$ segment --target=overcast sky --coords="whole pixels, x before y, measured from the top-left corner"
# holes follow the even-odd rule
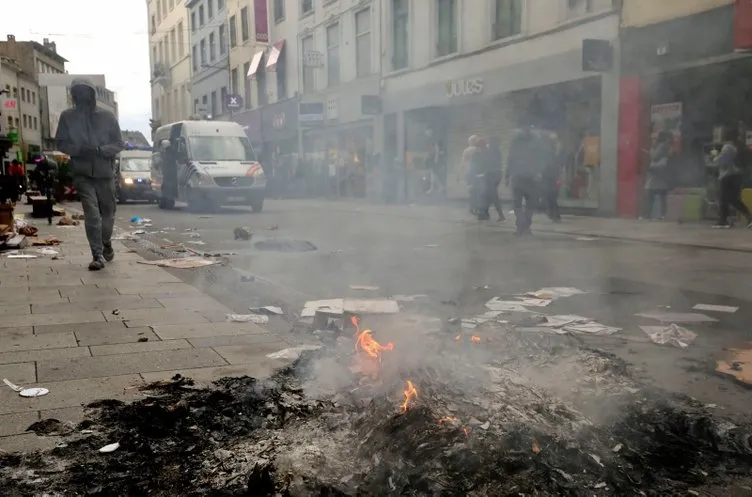
[[[150,101],[150,79],[147,25],[147,8],[145,0],[129,0],[125,2],[112,0],[22,0],[8,3],[2,7],[0,15],[0,35],[4,41],[8,34],[14,34],[17,40],[34,40],[41,43],[44,37],[56,42],[58,53],[69,61],[66,66],[70,74],[105,74],[108,88],[115,92],[119,106],[120,124],[123,129],[140,130],[150,139],[148,120],[151,116]]]

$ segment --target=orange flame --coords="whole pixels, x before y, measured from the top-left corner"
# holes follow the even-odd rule
[[[406,412],[411,401],[412,400],[417,398],[418,393],[412,382],[409,380],[407,380],[404,392],[405,399],[401,406],[401,410],[403,413]]]
[[[441,424],[447,423],[451,424],[456,423],[457,419],[455,416],[446,416],[438,420],[438,423]]]
[[[471,342],[475,343],[479,343],[481,342],[481,338],[478,336],[471,336]]]
[[[392,351],[394,348],[394,344],[390,342],[383,346],[372,337],[372,331],[368,329],[361,331],[358,318],[352,315],[351,320],[356,329],[355,338],[356,339],[355,346],[355,351],[362,351],[372,358],[379,360],[381,359],[381,352],[386,351]]]

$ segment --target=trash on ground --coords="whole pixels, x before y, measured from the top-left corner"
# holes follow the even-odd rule
[[[265,315],[255,314],[227,314],[227,322],[245,323],[264,324],[269,323],[269,316]]]
[[[190,232],[185,235],[188,236],[190,238],[196,239],[201,238],[201,234],[197,232]]]
[[[576,237],[575,240],[580,241],[594,241],[598,240],[597,238],[593,237]]]
[[[732,306],[717,305],[707,304],[697,304],[691,309],[701,311],[716,312],[731,313],[735,313],[740,307]]]
[[[485,306],[489,309],[493,311],[512,312],[518,312],[527,313],[532,312],[519,302],[515,301],[503,301],[498,298],[499,297],[495,297],[487,302],[486,302]]]
[[[375,291],[379,290],[379,286],[358,285],[350,285],[349,288],[353,290],[370,291]]]
[[[422,294],[418,294],[416,295],[396,295],[392,296],[392,299],[398,302],[408,302],[429,301],[429,296]]]
[[[195,245],[206,245],[206,243],[200,240],[191,240],[187,242],[187,243]]]
[[[719,320],[706,315],[697,313],[676,313],[655,311],[653,312],[638,313],[636,316],[660,321],[664,323],[693,323],[716,322]]]
[[[116,442],[116,443],[106,445],[100,448],[99,451],[101,453],[110,453],[116,451],[120,446],[120,444]]]
[[[319,345],[303,345],[301,346],[293,347],[284,349],[277,352],[271,353],[265,356],[270,359],[293,360],[297,360],[303,352],[317,350],[323,347]]]
[[[27,237],[32,237],[37,236],[38,230],[38,228],[32,225],[27,224],[16,228],[17,232],[21,235],[23,235]]]
[[[345,312],[356,314],[393,314],[399,312],[399,305],[395,300],[381,299],[344,299],[344,303],[343,307]]]
[[[139,260],[138,263],[148,265],[153,265],[161,267],[166,267],[184,269],[189,269],[202,267],[219,264],[219,261],[199,258],[195,257],[189,257],[185,258],[168,259],[158,260]]]
[[[715,371],[722,374],[734,377],[737,380],[748,385],[752,385],[752,349],[729,349],[726,355],[723,359],[717,360]],[[751,367],[745,367],[748,363]]]
[[[281,307],[275,306],[262,306],[264,307],[249,308],[250,311],[257,313],[264,313],[276,315],[283,315],[284,313]]]
[[[655,343],[661,345],[669,345],[680,348],[686,348],[696,339],[697,334],[689,330],[674,323],[664,326],[639,326],[650,338]]]
[[[28,239],[23,235],[16,235],[12,236],[5,241],[4,246],[5,249],[21,249],[25,248],[28,244]]]
[[[240,282],[244,283],[253,282],[255,281],[255,276],[241,275],[240,280]]]
[[[48,237],[32,241],[32,246],[53,246],[58,245],[63,242],[55,236],[48,236]]]
[[[84,220],[85,218],[84,214],[80,213],[75,213],[71,215],[72,219],[77,220]]]
[[[489,322],[494,322],[500,324],[506,324],[507,321],[497,319],[505,313],[501,311],[488,311],[480,315],[470,318],[462,318],[460,321],[462,328],[469,329],[474,329],[479,326]]]
[[[273,231],[275,231],[279,229],[279,226],[275,224],[270,226],[269,226],[268,230]]]
[[[137,216],[132,218],[131,219],[131,223],[138,225],[144,226],[148,225],[151,226],[152,220],[147,218],[142,218]]]
[[[37,249],[36,252],[43,255],[49,255],[53,256],[59,254],[59,252],[55,250],[50,248],[45,247],[43,248]]]
[[[526,293],[525,295],[541,299],[545,299],[554,300],[560,298],[565,298],[577,295],[585,294],[586,292],[573,287],[548,287],[535,291]]]
[[[577,323],[564,326],[562,330],[569,333],[596,335],[605,336],[614,334],[622,330],[618,328],[604,325],[594,321],[586,323]]]
[[[4,378],[3,381],[7,386],[19,394],[20,396],[30,398],[43,396],[48,394],[49,390],[45,388],[34,387],[30,388],[26,388],[16,385],[7,379]]]
[[[547,306],[551,303],[551,299],[527,298],[519,298],[517,302],[525,306],[538,307],[543,307]]]
[[[317,312],[336,315],[342,315],[344,312],[344,299],[330,299],[326,300],[309,301],[304,304],[304,308],[301,312],[301,317],[314,317]]]
[[[134,236],[136,234],[135,232],[132,234],[119,234],[112,237],[112,240],[128,240],[133,241],[138,240],[138,237]],[[146,233],[142,231],[141,233]]]
[[[252,233],[250,229],[242,227],[236,227],[233,231],[234,236],[234,240],[240,240],[247,241],[251,239]]]
[[[134,235],[141,235],[146,234],[146,231],[144,230],[136,230],[131,233]]]
[[[39,256],[29,254],[15,253],[11,253],[7,255],[8,260],[9,259],[34,259],[38,257]]]
[[[76,226],[80,223],[69,216],[63,216],[58,220],[57,225],[60,226]]]

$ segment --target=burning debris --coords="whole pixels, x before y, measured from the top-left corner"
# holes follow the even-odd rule
[[[221,379],[212,389],[197,389],[183,377],[150,386],[145,398],[128,405],[115,400],[94,403],[90,419],[77,426],[76,433],[51,452],[27,456],[10,455],[0,458],[0,476],[11,495],[63,492],[70,495],[231,496],[383,496],[387,495],[484,496],[589,496],[613,495],[684,496],[711,488],[730,489],[752,470],[751,424],[715,417],[714,411],[693,400],[647,389],[631,377],[624,363],[611,355],[579,347],[573,336],[507,332],[480,346],[458,346],[450,337],[401,335],[399,330],[365,330],[358,318],[351,319],[356,331],[352,339],[339,338],[333,348],[304,351],[294,363],[264,381],[249,378]],[[113,453],[100,453],[100,448],[116,442],[120,444]]]

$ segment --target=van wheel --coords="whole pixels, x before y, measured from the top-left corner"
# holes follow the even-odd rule
[[[174,208],[175,203],[174,199],[162,197],[160,197],[158,201],[158,207],[161,209],[166,210],[170,210]]]

